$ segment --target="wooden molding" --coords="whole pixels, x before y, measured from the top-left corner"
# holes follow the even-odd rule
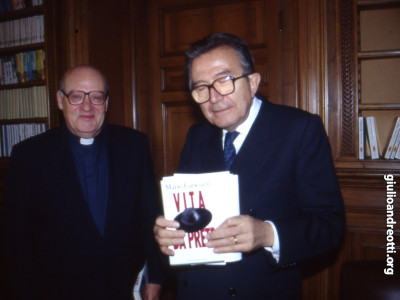
[[[342,75],[342,122],[341,126],[342,130],[342,134],[340,156],[356,157],[355,148],[355,126],[354,122],[356,105],[355,104],[357,99],[356,95],[355,76],[356,76],[355,69],[355,60],[354,55],[355,51],[354,34],[354,6],[353,1],[345,0],[340,0],[340,7],[341,49]]]

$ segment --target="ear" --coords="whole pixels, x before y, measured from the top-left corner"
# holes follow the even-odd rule
[[[251,93],[252,97],[254,97],[258,89],[259,84],[261,79],[261,75],[258,73],[253,73],[249,75],[248,76],[250,85]]]
[[[107,113],[108,109],[109,101],[109,97],[107,97],[105,104],[105,110]]]
[[[63,110],[63,97],[64,97],[63,93],[59,90],[57,93],[57,100],[58,106],[60,110]]]

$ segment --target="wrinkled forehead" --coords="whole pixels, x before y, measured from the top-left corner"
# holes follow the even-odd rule
[[[194,59],[192,63],[191,74],[191,78],[193,83],[204,80],[208,81],[222,76],[229,75],[241,75],[243,70],[240,59],[237,53],[233,48],[226,46],[221,46],[205,53],[201,55]]]
[[[80,67],[73,69],[66,73],[65,78],[65,90],[82,90],[87,91],[85,90],[91,91],[89,90],[105,91],[106,87],[105,79],[100,72],[95,69],[86,66],[84,67]]]

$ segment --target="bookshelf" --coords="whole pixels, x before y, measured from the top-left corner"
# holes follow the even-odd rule
[[[23,5],[19,7],[13,7],[13,0],[2,0],[0,8],[0,134],[1,139],[0,156],[0,167],[7,168],[9,155],[14,144],[28,137],[42,132],[56,124],[57,120],[50,118],[56,114],[56,104],[51,103],[48,99],[55,99],[56,87],[56,79],[54,67],[55,63],[53,16],[54,18],[54,0],[33,0],[17,1]]]
[[[376,166],[381,162],[396,162],[395,158],[385,160],[384,156],[392,134],[396,120],[400,115],[400,1],[364,1],[355,2],[356,8],[356,59],[355,72],[357,88],[356,101],[356,118],[362,117],[367,118],[373,117],[375,121],[379,158],[373,159]],[[364,142],[365,156],[364,160],[372,160],[367,125],[364,129],[365,137]],[[358,159],[362,160],[360,153],[360,123],[356,121],[357,127]]]

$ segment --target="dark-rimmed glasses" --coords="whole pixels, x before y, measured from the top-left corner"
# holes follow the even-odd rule
[[[191,90],[191,94],[193,98],[196,102],[200,104],[205,103],[210,100],[210,88],[213,88],[216,92],[222,96],[229,95],[235,91],[235,81],[242,78],[246,77],[252,73],[248,73],[238,77],[234,77],[230,75],[215,79],[211,84],[203,84],[196,86]]]
[[[65,91],[61,90],[61,91],[67,99],[70,104],[73,105],[79,105],[83,103],[84,99],[87,95],[91,104],[96,105],[103,105],[105,102],[107,98],[107,94],[101,91],[92,91],[88,92],[80,91],[71,91],[68,95]]]

